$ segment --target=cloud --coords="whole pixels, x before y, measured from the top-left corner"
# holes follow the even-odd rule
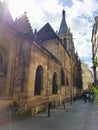
[[[66,7],[66,17],[68,18],[66,18],[68,26],[70,26],[71,30],[73,33],[73,37],[75,38],[74,40],[75,48],[78,53],[80,58],[85,61],[90,65],[93,65],[91,64],[92,60],[92,45],[91,41],[92,31],[92,27],[94,23],[94,18],[96,15],[98,11],[97,12],[98,2],[97,0],[72,0],[72,5],[71,7],[67,7],[66,5],[65,9]]]
[[[11,11],[14,17],[17,13],[18,15],[20,11],[22,15],[22,12],[27,11],[27,14],[29,18],[33,31],[36,27],[39,30],[41,28],[48,22],[49,22],[55,31],[59,29],[62,17],[62,12],[63,8],[65,9],[66,13],[66,18],[67,24],[73,34],[74,42],[76,51],[77,51],[80,58],[87,62],[91,62],[92,61],[92,46],[91,41],[92,31],[92,27],[94,22],[94,18],[97,14],[98,6],[98,1],[96,0],[30,0],[26,1],[22,0],[18,1],[9,0],[11,6],[10,6],[13,10]],[[15,8],[12,8],[13,7]],[[90,60],[91,58],[91,61]]]
[[[72,8],[73,15],[74,13],[76,17],[81,16],[79,15],[83,15],[87,16],[92,17],[93,14],[96,10],[97,12],[97,7],[98,3],[97,0],[80,0],[82,1],[78,0],[72,0],[72,4],[73,3],[71,10]]]

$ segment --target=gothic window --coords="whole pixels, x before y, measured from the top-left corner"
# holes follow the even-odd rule
[[[41,95],[41,91],[43,88],[43,70],[42,66],[38,66],[37,71],[36,69],[35,82],[35,87],[34,94],[35,96],[40,95]]]
[[[65,85],[65,77],[63,69],[61,71],[61,86]]]
[[[53,75],[52,86],[52,94],[57,94],[58,90],[58,89],[57,76],[57,75],[56,71]]]

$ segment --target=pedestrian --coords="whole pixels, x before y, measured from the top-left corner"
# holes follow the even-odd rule
[[[86,103],[87,101],[86,93],[83,93],[83,96],[82,94],[84,102]]]
[[[91,92],[90,98],[90,102],[93,102],[94,100],[94,96]]]
[[[90,101],[90,95],[87,91],[86,95],[87,101]]]

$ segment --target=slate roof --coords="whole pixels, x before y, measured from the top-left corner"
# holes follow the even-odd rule
[[[58,38],[58,37],[54,31],[49,23],[47,23],[39,32],[38,31],[36,35],[36,39],[38,42],[42,42],[50,39],[54,39]]]
[[[62,13],[62,19],[59,31],[59,34],[67,33],[68,28],[67,25],[65,18],[65,10],[63,10]]]

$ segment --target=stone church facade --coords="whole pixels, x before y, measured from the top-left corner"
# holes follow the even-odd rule
[[[1,2],[0,4],[2,11],[0,18],[0,100],[5,101],[7,105],[16,102],[18,105],[18,111],[24,112],[31,109],[33,114],[43,110],[43,109],[47,109],[47,103],[51,102],[52,106],[56,106],[60,104],[64,101],[68,102],[74,98],[82,88],[82,81],[80,72],[81,68],[80,61],[75,51],[72,34],[67,26],[65,18],[65,10],[62,11],[62,20],[60,29],[58,33],[55,33],[53,29],[49,23],[45,25],[37,32],[33,33],[31,26],[25,12],[20,18],[18,18],[14,21],[11,16],[8,8],[6,4]]]

